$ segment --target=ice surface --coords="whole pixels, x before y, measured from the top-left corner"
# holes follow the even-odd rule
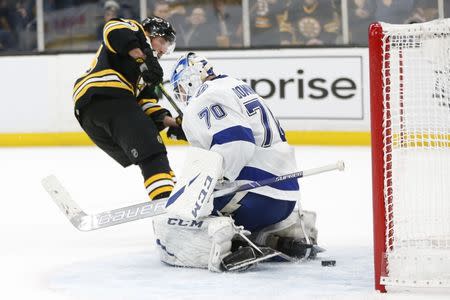
[[[85,211],[93,213],[145,201],[146,197],[139,169],[135,167],[123,169],[96,147],[54,147],[50,148],[0,148],[0,199],[1,203],[0,232],[0,299],[87,299],[104,300],[127,299],[362,299],[450,299],[449,295],[437,294],[430,296],[407,292],[383,295],[373,291],[371,208],[370,151],[369,147],[296,147],[299,169],[311,168],[341,160],[346,162],[346,172],[333,172],[302,179],[301,184],[304,208],[318,213],[319,244],[328,250],[320,257],[338,260],[336,267],[321,267],[319,261],[296,264],[261,263],[257,268],[245,273],[231,274],[214,274],[201,270],[168,267],[160,263],[156,253],[150,219],[138,221],[92,232],[79,232],[67,221],[40,185],[40,179],[49,174],[55,174]],[[175,173],[182,169],[186,147],[169,147],[169,157]]]

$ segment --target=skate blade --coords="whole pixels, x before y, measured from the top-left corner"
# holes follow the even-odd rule
[[[251,260],[246,261],[240,264],[234,266],[227,269],[227,271],[243,271],[256,264],[260,262],[265,261],[271,258],[276,257],[278,256],[288,260],[291,261],[291,258],[279,252],[274,252],[258,258]]]

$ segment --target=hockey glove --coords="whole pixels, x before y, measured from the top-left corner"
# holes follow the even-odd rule
[[[137,98],[138,103],[146,115],[150,117],[154,122],[159,132],[160,131],[166,128],[163,121],[166,116],[171,116],[171,112],[166,109],[162,107],[158,104],[158,97],[154,90],[154,86],[147,86],[142,89]]]
[[[151,49],[145,49],[144,52],[146,54],[146,58],[143,62],[141,58],[136,61],[141,64],[140,65],[141,74],[144,82],[150,85],[157,85],[163,81],[163,70],[159,63],[157,58],[155,58]]]
[[[175,119],[176,122],[180,127],[182,123],[182,116],[177,116]]]
[[[167,137],[170,139],[178,140],[182,140],[187,141],[187,139],[183,130],[181,126],[177,127],[169,127],[168,131],[167,132]]]
[[[171,117],[171,112],[164,108],[161,108],[161,109],[151,115],[151,117],[155,124],[158,130],[160,131],[166,128],[166,127],[164,124],[164,118],[167,116]]]

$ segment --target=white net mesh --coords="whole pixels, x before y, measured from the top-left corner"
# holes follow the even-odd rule
[[[427,23],[408,25],[394,25],[382,23],[384,37],[383,46],[384,100],[384,121],[383,128],[385,163],[384,188],[387,221],[386,241],[387,276],[381,279],[387,284],[426,286],[450,286],[450,20],[439,20]]]

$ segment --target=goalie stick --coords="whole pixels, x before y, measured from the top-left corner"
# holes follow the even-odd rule
[[[42,185],[56,204],[69,220],[75,228],[81,231],[90,231],[154,216],[165,213],[165,208],[168,198],[161,199],[140,203],[95,214],[86,214],[73,199],[56,177],[53,174],[42,179]],[[301,178],[334,170],[344,171],[344,161],[338,161],[337,163],[280,176],[277,176],[262,180],[254,181],[239,185],[234,184],[223,189],[214,192],[212,197],[218,197],[252,189],[278,182],[296,178]]]

